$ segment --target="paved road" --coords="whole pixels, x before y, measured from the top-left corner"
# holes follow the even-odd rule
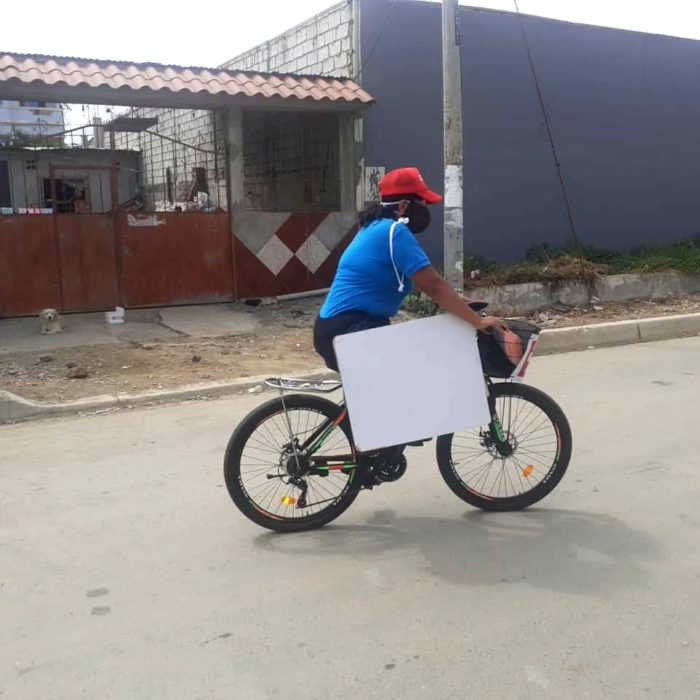
[[[235,511],[223,487],[220,462],[231,426],[260,399],[223,400],[3,427],[0,440],[0,696],[17,700],[133,699],[402,698],[700,698],[700,474],[697,444],[700,403],[700,338],[537,359],[529,379],[557,397],[571,419],[576,440],[575,457],[562,485],[537,509],[518,514],[486,515],[467,507],[442,485],[429,448],[412,452],[409,471],[402,480],[361,496],[336,525],[315,533],[279,537],[256,528]]]

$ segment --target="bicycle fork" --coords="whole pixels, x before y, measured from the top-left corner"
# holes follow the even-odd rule
[[[489,390],[488,398],[488,402],[491,419],[488,434],[485,438],[487,447],[493,445],[501,457],[508,457],[512,455],[514,450],[503,427],[501,420],[497,412],[494,398]]]

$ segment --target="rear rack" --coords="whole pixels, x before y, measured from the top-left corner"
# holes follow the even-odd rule
[[[265,384],[280,391],[300,391],[318,393],[328,393],[336,391],[342,387],[342,382],[335,380],[309,380],[290,378],[269,378],[265,380]]]

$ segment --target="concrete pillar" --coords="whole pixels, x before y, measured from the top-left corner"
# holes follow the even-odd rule
[[[339,119],[340,125],[339,163],[340,169],[340,211],[353,211],[357,209],[357,187],[360,180],[360,149],[361,145],[356,138],[358,122],[362,117],[352,114],[342,114]]]
[[[101,149],[105,147],[104,130],[101,117],[95,116],[93,120],[93,137],[95,148]]]
[[[232,215],[231,219],[233,223],[235,211],[242,209],[245,202],[244,187],[243,138],[243,119],[242,110],[239,106],[228,107],[225,113],[226,122],[225,127],[227,167],[227,186],[228,208]]]
[[[368,195],[365,191],[364,183],[365,177],[364,173],[365,167],[364,147],[363,142],[364,126],[363,113],[355,115],[354,124],[354,136],[356,151],[356,159],[357,177],[355,191],[355,209],[358,213],[364,208]],[[352,13],[352,63],[352,77],[361,84],[363,80],[362,71],[362,20],[361,16],[362,0],[350,0]]]
[[[238,299],[238,290],[235,254],[235,234],[237,222],[237,213],[243,209],[245,200],[244,178],[243,143],[243,116],[241,108],[236,105],[222,111],[222,116],[225,120],[224,128],[226,167],[226,180],[227,204],[229,214],[231,262],[234,286],[233,293],[234,299]]]

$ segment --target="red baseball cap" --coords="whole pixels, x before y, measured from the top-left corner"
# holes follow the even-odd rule
[[[388,196],[413,194],[424,200],[428,204],[434,204],[442,201],[443,197],[430,190],[426,184],[419,170],[414,167],[406,167],[393,170],[386,174],[379,182],[379,189],[382,199]]]

